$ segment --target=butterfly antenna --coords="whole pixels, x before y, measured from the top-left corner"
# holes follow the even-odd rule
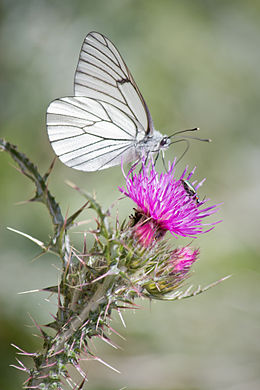
[[[199,129],[199,127],[194,127],[196,128],[181,130],[176,132],[169,136],[169,138],[171,138],[179,134],[181,134],[187,132],[198,131]]]
[[[196,128],[181,130],[182,131],[178,131],[169,136],[168,138],[171,138],[177,136],[178,134],[182,134],[186,132],[188,132],[199,131],[199,127],[196,127]],[[186,136],[181,139],[184,139],[188,138],[201,141],[206,142],[211,142],[211,139],[204,139],[196,137],[190,136]]]
[[[186,136],[183,138],[181,139],[191,139],[200,141],[205,142],[212,142],[212,140],[208,138],[209,139],[205,139],[197,137],[190,136]]]
[[[170,145],[174,144],[174,143],[186,141],[186,147],[184,151],[181,156],[177,159],[176,164],[182,159],[189,149],[190,145],[188,139],[199,140],[197,141],[207,142],[211,142],[211,139],[205,139],[189,135],[187,135],[180,137],[177,135],[182,134],[188,132],[198,131],[199,129],[197,126],[196,128],[181,130],[182,131],[178,131],[169,136],[169,138],[175,137],[175,140],[170,143]],[[176,141],[176,138],[180,138],[178,139]]]

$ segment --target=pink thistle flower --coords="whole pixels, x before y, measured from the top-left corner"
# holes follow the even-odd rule
[[[189,271],[193,263],[197,260],[199,253],[199,249],[193,249],[187,246],[179,248],[172,251],[170,255],[166,258],[158,259],[156,265],[151,274],[150,272],[146,273],[150,279],[145,281],[144,287],[150,294],[158,296],[165,296],[165,294],[169,294],[181,286],[182,282],[187,278]]]
[[[173,270],[172,270],[171,274],[181,274],[183,275],[187,273],[192,265],[197,259],[199,254],[199,249],[195,249],[195,250],[187,246],[186,247],[178,248],[173,251],[170,258],[171,265],[173,266]]]
[[[196,182],[191,183],[191,187],[196,193],[194,194],[187,190],[187,184],[185,187],[184,183],[188,183],[194,172],[195,168],[185,177],[187,173],[188,167],[186,167],[179,179],[175,178],[175,169],[176,159],[169,166],[168,172],[159,174],[155,170],[154,164],[150,161],[146,166],[144,158],[142,164],[142,168],[139,173],[129,172],[126,177],[126,188],[119,188],[119,191],[134,201],[137,205],[137,209],[135,209],[134,224],[134,231],[136,236],[143,245],[147,247],[151,245],[154,241],[162,238],[167,231],[177,238],[180,236],[196,238],[199,234],[207,232],[211,230],[217,222],[207,224],[202,222],[205,217],[209,216],[217,211],[216,205],[204,208],[201,207],[207,202],[207,198],[199,202],[196,192],[206,179],[204,179],[194,187]]]
[[[162,228],[154,219],[143,214],[141,209],[135,209],[135,215],[131,218],[133,218],[134,231],[135,235],[142,244],[146,247],[148,247],[153,244],[155,240],[159,240],[160,239],[164,236],[167,231],[167,230]]]

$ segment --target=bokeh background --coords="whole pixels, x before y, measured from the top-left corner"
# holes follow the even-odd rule
[[[54,156],[46,135],[45,116],[47,106],[54,98],[71,95],[73,90],[73,78],[81,45],[86,34],[93,30],[104,33],[112,40],[121,52],[144,96],[152,114],[156,128],[166,134],[198,125],[201,129],[201,136],[212,138],[212,144],[193,141],[190,149],[179,165],[179,171],[187,164],[197,167],[196,179],[208,178],[198,195],[209,196],[213,203],[224,202],[217,218],[224,220],[214,230],[195,241],[201,248],[201,260],[193,267],[194,271],[189,283],[206,285],[231,273],[232,278],[204,294],[186,301],[170,302],[138,302],[142,307],[135,312],[123,313],[128,328],[124,328],[116,314],[112,325],[128,340],[115,339],[122,349],[116,351],[101,343],[94,343],[99,356],[122,372],[121,376],[96,362],[90,362],[85,366],[89,376],[88,389],[105,390],[125,388],[132,390],[245,390],[260,389],[259,265],[259,224],[260,105],[260,5],[259,1],[168,0],[113,0],[35,1],[2,0],[0,7],[0,60],[1,64],[0,125],[1,136],[15,144],[35,162],[43,174],[47,170]],[[8,155],[0,154],[0,279],[1,308],[0,325],[0,390],[19,389],[25,377],[9,365],[15,363],[15,351],[11,342],[31,352],[40,347],[40,341],[33,335],[31,316],[41,323],[50,322],[50,313],[55,313],[55,303],[42,293],[18,295],[18,292],[49,286],[57,282],[59,264],[54,256],[46,255],[37,259],[39,249],[28,240],[7,230],[7,225],[47,242],[51,231],[49,218],[43,206],[38,204],[16,204],[33,196],[33,185],[16,170]],[[119,197],[117,186],[124,184],[120,167],[96,173],[83,173],[72,170],[57,162],[48,186],[60,204],[64,213],[74,211],[83,204],[83,199],[65,184],[66,179],[93,193],[106,208]],[[125,200],[117,203],[121,220],[131,212],[133,204]],[[166,157],[171,160],[183,150],[177,147],[168,150]],[[71,239],[80,245],[82,234],[71,233]],[[82,219],[90,218],[87,212]]]

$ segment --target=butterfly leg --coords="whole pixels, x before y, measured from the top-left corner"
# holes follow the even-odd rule
[[[131,167],[128,172],[128,175],[133,173],[133,172],[141,160],[141,158],[139,158]]]
[[[165,171],[167,172],[167,168],[164,156],[164,154],[162,151],[162,160]]]
[[[154,164],[155,166],[158,159],[159,155],[159,152],[157,152],[154,162]]]
[[[181,142],[185,141],[186,143],[186,147],[184,151],[181,155],[177,160],[175,165],[182,159],[187,152],[190,146],[190,144],[188,140],[183,138],[182,139],[171,142],[171,145],[175,143]]]

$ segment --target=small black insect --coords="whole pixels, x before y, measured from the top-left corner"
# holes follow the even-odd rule
[[[181,181],[184,189],[188,195],[188,196],[192,198],[197,202],[195,203],[199,204],[201,203],[197,194],[196,190],[189,181],[185,180],[182,179]]]
[[[130,216],[130,219],[132,223],[131,224],[132,227],[136,225],[136,224],[140,222],[143,217],[143,214],[141,212],[137,211],[138,210],[134,208],[135,214]]]

